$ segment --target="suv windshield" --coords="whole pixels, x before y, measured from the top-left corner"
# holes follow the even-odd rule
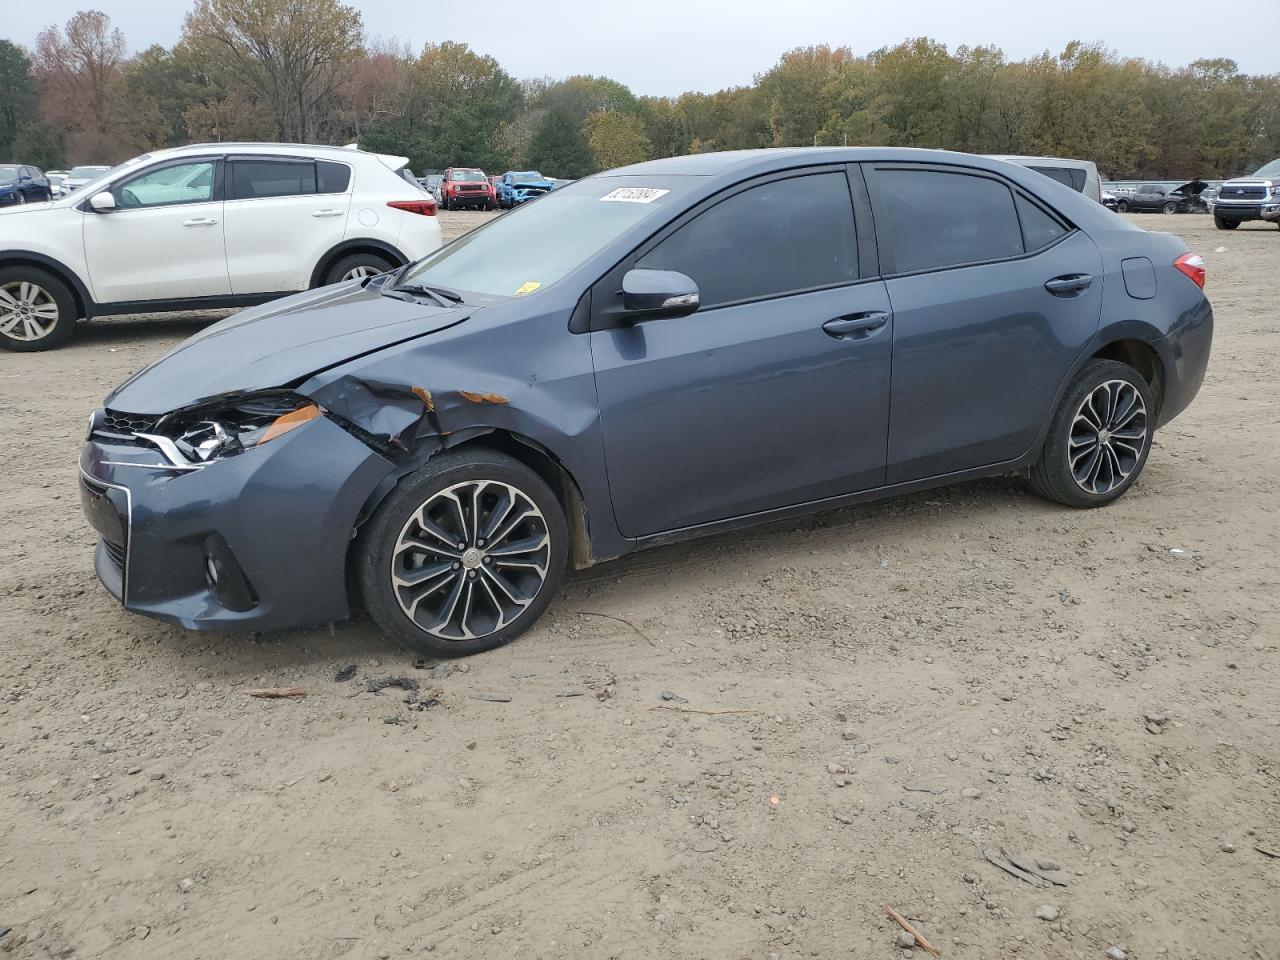
[[[16,166],[4,165],[0,167],[0,180],[16,180],[18,177],[18,169]]]
[[[1255,172],[1254,177],[1263,178],[1280,178],[1280,159],[1276,159],[1265,165]]]
[[[468,234],[409,268],[398,280],[400,286],[424,285],[494,296],[524,296],[555,283],[635,225],[648,220],[656,229],[680,197],[696,186],[698,178],[664,177],[593,177],[548,194]]]
[[[527,171],[525,172],[516,172],[512,174],[512,178],[513,182],[531,181],[540,181],[546,179],[539,171]]]
[[[453,170],[450,176],[451,181],[482,181],[486,179],[485,174],[479,170]]]

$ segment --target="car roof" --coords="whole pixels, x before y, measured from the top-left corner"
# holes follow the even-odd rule
[[[606,171],[611,176],[679,175],[717,177],[727,174],[748,176],[803,164],[900,161],[943,163],[997,169],[990,161],[999,159],[979,155],[932,149],[889,147],[786,147],[693,154],[649,161]]]
[[[292,143],[244,142],[211,142],[200,143],[154,151],[149,154],[150,159],[173,157],[214,152],[221,154],[250,153],[261,155],[296,156],[300,154],[328,159],[351,161],[353,156],[375,158],[393,169],[408,164],[408,157],[378,154],[361,150],[354,146],[339,146]]]

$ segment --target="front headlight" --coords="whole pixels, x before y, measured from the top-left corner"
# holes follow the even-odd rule
[[[217,401],[173,412],[161,418],[152,434],[139,434],[153,442],[178,466],[198,466],[207,465],[262,445],[322,415],[321,409],[313,402],[295,394],[277,391],[243,396],[233,400]]]

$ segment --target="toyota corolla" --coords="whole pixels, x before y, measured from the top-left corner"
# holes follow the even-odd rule
[[[532,625],[553,599],[565,572],[649,546],[787,516],[989,475],[1023,474],[1037,493],[1073,508],[1112,504],[1139,479],[1156,431],[1189,405],[1204,377],[1213,328],[1201,260],[1176,236],[1146,232],[1038,173],[992,159],[932,151],[863,148],[774,150],[700,155],[643,163],[574,182],[393,273],[328,287],[237,314],[201,332],[115,390],[93,415],[81,460],[83,509],[100,536],[96,572],[126,609],[194,629],[280,629],[344,619],[357,597],[389,636],[435,654],[469,654],[507,642]]]

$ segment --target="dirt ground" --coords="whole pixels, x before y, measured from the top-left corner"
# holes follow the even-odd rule
[[[0,925],[0,953],[23,958],[472,958],[901,958],[890,903],[948,958],[1103,958],[1114,945],[1131,958],[1280,959],[1280,480],[1280,230],[1255,226],[1216,233],[1208,216],[1138,217],[1144,227],[1179,232],[1206,258],[1217,323],[1212,365],[1198,401],[1161,434],[1138,487],[1109,509],[1076,513],[1036,499],[1014,480],[975,483],[643,554],[573,576],[547,617],[512,647],[448,666],[417,663],[362,620],[289,636],[196,635],[125,613],[96,582],[76,490],[76,460],[86,418],[108,389],[211,318],[118,319],[89,325],[62,351],[0,357],[5,493],[0,506]],[[984,848],[1060,866],[1067,885],[1038,888],[984,860]],[[398,689],[367,693],[366,679],[406,674],[439,691],[439,705],[413,712]],[[246,687],[304,686],[303,700],[251,700]],[[444,215],[454,231],[480,221],[481,214]]]

